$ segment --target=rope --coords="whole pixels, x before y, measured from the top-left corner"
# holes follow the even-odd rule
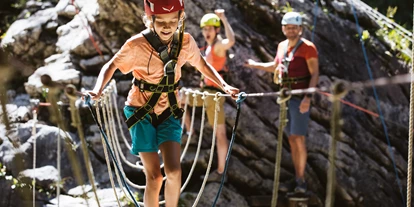
[[[214,207],[216,204],[221,193],[225,180],[226,172],[227,174],[228,165],[230,158],[233,144],[234,144],[236,132],[238,124],[241,108],[241,104],[246,98],[246,96],[242,96],[246,93],[242,92],[240,93],[239,94],[237,101],[236,99],[237,108],[237,112],[234,127],[233,125],[232,136],[226,157],[226,159],[224,171],[222,175],[221,182],[220,186],[215,199],[212,206]]]
[[[86,95],[85,101],[88,106],[93,118],[97,124],[99,129],[103,136],[107,147],[109,152],[110,152],[111,157],[115,164],[117,171],[120,172],[120,169],[118,164],[112,151],[108,140],[107,137],[100,124],[97,122],[95,114],[93,112],[92,107],[90,101],[91,97],[88,95],[87,97]],[[125,180],[124,177],[121,177],[122,182],[126,187],[129,194],[133,200],[135,205],[135,206],[139,206],[139,205],[135,199],[131,191],[127,185]]]
[[[110,87],[109,86],[110,92],[108,96],[107,95],[109,105],[107,111],[108,109],[110,120],[111,118],[112,122],[111,126],[113,127],[112,131],[113,131],[112,135],[115,139],[113,148],[118,150],[123,162],[132,168],[141,170],[144,168],[141,166],[139,166],[127,160],[127,159],[122,151],[122,149],[120,145],[118,137],[118,133],[114,133],[116,132],[115,119],[113,112],[113,109],[115,109],[115,111],[119,111],[117,107],[114,108],[112,104],[113,104],[114,101],[116,105],[116,97],[112,97],[116,95],[114,91],[115,91],[114,88]],[[120,124],[119,115],[118,113],[117,115],[117,119],[118,125]],[[123,136],[122,129],[122,125],[121,127],[120,125],[119,130]],[[128,149],[131,150],[130,145]]]
[[[214,99],[215,103],[215,109],[214,122],[212,138],[212,143],[211,147],[209,160],[205,176],[201,187],[199,192],[193,205],[193,207],[196,207],[204,190],[210,171],[212,162],[214,155],[214,150],[216,141],[216,137],[217,121],[218,114],[219,108],[220,110],[219,104],[220,92],[217,92]]]
[[[391,145],[386,124],[385,123],[384,119],[381,118],[381,121],[383,128],[387,141],[389,151],[396,177],[396,178],[402,199],[404,205],[405,203],[405,199],[403,193],[401,182],[398,175],[398,171],[396,165],[393,151]],[[353,0],[351,2],[351,6],[356,23],[356,25],[360,41],[366,65],[367,70],[371,81],[374,81],[372,71],[370,67],[368,58],[367,54],[362,37],[361,30],[359,24],[357,15],[353,4]],[[372,83],[372,87],[376,101],[377,106],[380,117],[383,117],[382,110],[381,110],[379,98],[376,89],[376,88]],[[412,126],[409,127],[412,128]]]
[[[180,90],[181,95],[185,94],[183,95],[185,95],[185,100],[184,111],[182,119],[181,128],[184,129],[185,125],[185,122],[187,111],[189,100],[189,93],[188,91],[184,92],[183,90]],[[183,130],[181,132],[181,137],[183,133]],[[187,139],[188,141],[188,138]]]
[[[407,180],[407,207],[411,207],[411,201],[412,193],[411,195],[412,181],[412,166],[413,158],[412,160],[413,144],[413,138],[414,134],[413,130],[414,120],[414,82],[413,84],[414,78],[414,47],[412,46],[411,70],[410,71],[411,76],[410,95],[410,104],[409,111],[410,109],[409,126],[409,132],[408,153],[408,159]],[[414,42],[414,20],[413,23],[413,31],[412,42]],[[414,2],[413,4],[413,10],[414,8]],[[414,13],[413,15],[413,21],[414,19]]]
[[[189,173],[188,177],[191,177],[197,163],[196,160],[198,160],[198,158],[201,147],[202,140],[205,123],[205,112],[206,108],[205,106],[205,102],[203,102],[202,110],[201,125],[200,127],[199,138],[196,153],[195,155],[193,164]],[[183,184],[182,188],[184,189],[187,185],[189,180],[188,180]],[[204,94],[202,98],[204,101],[206,97]],[[189,142],[189,138],[188,141],[186,142]],[[189,100],[188,98],[187,101]],[[195,105],[194,103],[193,106]],[[193,115],[194,117],[194,112]]]
[[[60,132],[60,128],[58,125],[57,147],[57,162],[58,178],[57,178],[58,180],[56,184],[56,188],[57,192],[56,191],[57,202],[57,206],[59,207],[60,205],[60,192],[61,174],[61,139]]]
[[[108,154],[108,149],[104,146],[103,148],[106,162],[108,170],[109,177],[112,188],[114,190],[114,194],[118,203],[118,206],[121,206],[116,190],[113,178],[111,166],[110,161]],[[97,120],[100,125],[102,123],[101,120],[100,114],[99,107],[96,107]],[[106,142],[105,141],[104,137],[103,137],[102,133],[100,134],[102,143]]]
[[[193,133],[192,134],[193,130],[195,117],[196,112],[195,114],[197,103],[197,94],[193,94],[193,99],[192,114],[190,126],[190,130],[189,128],[190,133],[187,138],[186,144],[181,157],[180,158],[180,162],[181,162],[184,156],[182,155],[185,155],[190,143]],[[183,122],[184,124],[184,121]]]
[[[33,207],[35,207],[36,193],[36,188],[35,190],[36,182],[36,139],[37,141],[36,133],[36,129],[37,115],[37,111],[36,107],[33,111],[33,125],[32,129],[33,147],[33,179],[32,183],[33,187]]]
[[[282,89],[281,91],[283,95],[277,99],[277,102],[280,106],[279,120],[278,139],[275,164],[274,178],[274,182],[272,198],[271,205],[272,207],[276,207],[277,205],[278,198],[278,194],[280,179],[280,172],[282,155],[283,145],[283,132],[288,122],[287,115],[287,111],[288,109],[286,105],[286,102],[290,100],[291,96],[292,95],[284,96],[286,89]]]
[[[82,125],[79,112],[75,105],[76,97],[75,97],[68,95],[69,97],[69,101],[71,102],[70,107],[71,113],[74,115],[71,117],[75,117],[75,120],[71,120],[75,125],[77,127],[79,138],[80,136],[81,142],[81,146],[87,174],[87,176],[90,182],[95,198],[97,202],[98,207],[100,207],[100,204],[95,184],[95,180],[93,170],[92,164],[90,159],[88,150],[87,148],[87,144]]]
[[[319,8],[318,9],[319,0],[316,0],[314,8],[314,21],[312,31],[311,42],[315,43],[314,42],[314,38],[316,29],[317,21],[317,12]]]
[[[343,96],[345,96],[345,92],[342,90],[340,90],[341,84],[334,84],[334,93],[332,97],[332,106],[331,129],[331,135],[332,139],[329,154],[329,159],[330,165],[328,171],[327,190],[325,204],[326,207],[331,207],[334,205],[335,193],[336,175],[335,171],[336,167],[335,160],[336,156],[337,140],[339,140],[340,135],[341,131],[341,103],[340,101]]]

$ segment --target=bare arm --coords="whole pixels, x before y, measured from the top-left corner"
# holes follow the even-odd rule
[[[319,75],[319,68],[318,59],[316,58],[311,58],[307,60],[307,62],[308,68],[311,75],[310,84],[309,82],[309,87],[316,87],[317,83],[318,83]]]
[[[201,58],[200,61],[201,62],[197,68],[203,75],[211,80],[219,86],[225,92],[231,95],[232,95],[233,99],[239,93],[239,89],[235,88],[231,86],[227,83],[224,80],[219,74],[210,64],[206,62],[204,58]]]
[[[278,65],[274,62],[267,62],[265,63],[261,62],[257,62],[251,59],[248,59],[245,64],[246,67],[249,67],[262,70],[268,72],[274,72],[277,66]]]
[[[307,62],[308,68],[311,75],[311,78],[309,84],[309,88],[314,87],[317,85],[319,77],[319,68],[318,59],[316,58],[311,58],[307,60]],[[311,99],[311,97],[305,96],[304,97],[300,106],[300,112],[303,113],[309,111]]]
[[[94,89],[90,92],[88,93],[93,97],[91,98],[95,100],[99,98],[101,94],[103,89],[110,80],[117,69],[117,68],[113,63],[113,59],[112,59],[104,65],[101,70],[97,79]]]
[[[221,48],[223,50],[227,50],[231,48],[235,43],[235,35],[231,26],[228,22],[228,21],[224,13],[224,10],[220,9],[219,9],[214,12],[219,16],[219,17],[223,23],[225,30],[226,39],[224,39],[221,41],[217,43],[217,46]]]

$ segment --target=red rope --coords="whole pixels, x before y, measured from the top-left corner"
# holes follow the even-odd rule
[[[83,27],[87,30],[89,38],[91,41],[95,49],[102,58],[103,58],[103,54],[101,50],[99,49],[98,45],[95,40],[93,36],[93,35],[89,29],[90,27],[89,25],[85,25],[85,24],[82,20]],[[74,4],[74,0],[71,0],[71,4],[76,7],[76,13],[79,14],[79,10],[77,6]]]
[[[342,103],[352,107],[358,110],[362,111],[375,117],[379,117],[379,114],[376,113],[362,107],[361,107],[349,102],[342,99],[339,100],[342,102]],[[318,91],[319,93],[329,97],[333,95],[325,92],[319,91]]]

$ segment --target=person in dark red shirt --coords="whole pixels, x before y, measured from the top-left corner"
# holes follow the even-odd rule
[[[301,37],[302,31],[302,19],[300,14],[296,12],[287,12],[282,19],[282,30],[287,39],[279,43],[276,56],[273,62],[262,63],[249,59],[246,61],[245,66],[270,72],[274,72],[274,82],[282,87],[293,89],[302,89],[310,87],[316,87],[319,75],[318,56],[317,49],[313,43]],[[289,142],[291,149],[292,160],[295,168],[296,179],[280,185],[280,191],[293,191],[299,193],[304,193],[308,190],[304,175],[306,164],[307,154],[305,142],[309,120],[309,112],[312,94],[307,94],[300,96],[294,96],[289,100],[288,109],[288,123],[287,128],[289,135]]]

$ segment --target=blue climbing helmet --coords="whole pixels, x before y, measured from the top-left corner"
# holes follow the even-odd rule
[[[302,24],[302,19],[301,15],[297,12],[289,12],[285,14],[282,19],[282,25],[286,25],[288,24],[301,26]]]

